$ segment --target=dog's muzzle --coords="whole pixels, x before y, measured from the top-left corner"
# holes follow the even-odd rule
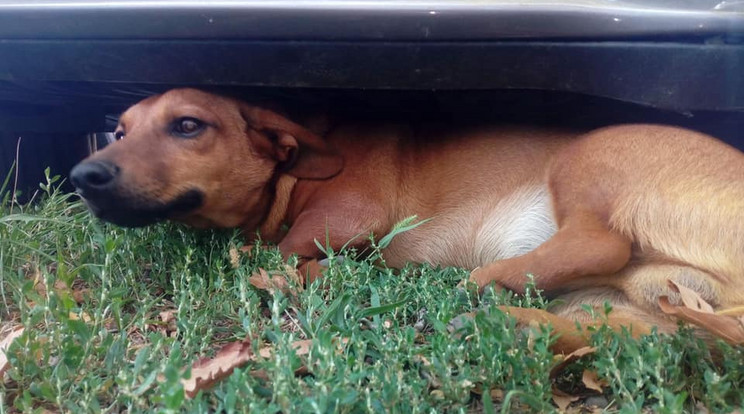
[[[70,173],[70,180],[93,214],[100,219],[125,227],[140,227],[155,223],[172,217],[184,215],[201,206],[203,202],[203,195],[201,191],[193,189],[185,192],[172,200],[168,201],[149,199],[123,183],[121,178],[120,169],[116,164],[102,160],[91,160],[82,162],[74,167]]]
[[[70,178],[72,183],[80,194],[85,197],[87,194],[104,193],[110,190],[115,182],[120,170],[115,164],[105,161],[94,160],[96,161],[85,161],[75,166],[70,173]]]

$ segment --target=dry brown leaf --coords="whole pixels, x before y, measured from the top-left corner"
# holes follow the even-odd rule
[[[445,397],[444,391],[437,389],[430,391],[430,395],[433,399],[442,401]]]
[[[698,294],[694,291],[669,280],[668,282],[671,289],[679,292],[682,299],[683,306],[672,305],[667,296],[661,296],[658,302],[660,307],[663,312],[693,324],[730,343],[735,345],[744,344],[744,325],[741,319],[731,316],[719,314],[715,314],[713,307],[709,304]]]
[[[82,311],[79,313],[73,312],[69,312],[67,317],[71,320],[81,320],[86,323],[89,323],[92,319],[90,315],[87,313]]]
[[[571,403],[577,401],[580,397],[565,393],[565,392],[557,388],[553,387],[552,392],[552,397],[553,401],[561,412],[565,411]]]
[[[284,272],[287,276],[296,286],[300,291],[304,290],[304,281],[297,269],[293,267],[288,265],[284,265]]]
[[[304,356],[308,354],[312,346],[313,341],[310,338],[305,340],[298,340],[293,342],[292,346],[297,356]],[[272,354],[272,348],[268,347],[259,349],[259,355],[264,358],[269,358]],[[342,343],[346,343],[345,339]]]
[[[413,362],[421,364],[420,375],[425,379],[429,381],[429,386],[435,389],[441,388],[442,384],[436,375],[432,374],[431,370],[432,364],[426,357],[422,355],[417,354],[412,357]],[[479,395],[482,391],[477,384],[476,387],[471,391]]]
[[[421,363],[424,367],[429,367],[432,365],[431,363],[425,356],[416,354],[412,358],[413,362]]]
[[[60,284],[64,287],[58,288],[57,282],[55,282],[55,288],[58,292],[63,291],[67,293],[72,297],[75,302],[79,304],[85,302],[91,296],[91,292],[83,280],[79,279],[75,279],[70,287],[64,283]]]
[[[168,323],[174,320],[175,320],[175,316],[174,316],[177,311],[176,309],[170,309],[159,312],[159,316],[162,322],[164,323]]]
[[[33,287],[37,294],[43,298],[47,298],[47,289],[46,284],[42,277],[41,273],[37,271],[34,275]],[[66,291],[67,287],[66,284],[60,280],[56,280],[53,286],[55,290],[65,289]]]
[[[167,309],[160,312],[158,316],[161,322],[149,326],[150,329],[156,330],[165,336],[174,337],[177,335],[178,327],[177,329],[175,314],[176,316],[177,310],[175,309]]]
[[[185,393],[188,398],[193,398],[198,392],[209,388],[219,381],[229,376],[235,368],[239,368],[249,362],[256,360],[257,355],[253,353],[250,339],[229,343],[217,352],[213,358],[201,358],[192,365],[191,378],[182,380]],[[300,356],[307,355],[312,345],[312,340],[300,340],[291,344],[296,354]],[[272,347],[264,347],[259,350],[258,355],[262,358],[269,358],[272,354]]]
[[[598,377],[596,371],[585,369],[582,375],[582,382],[586,388],[602,393],[603,392],[603,388],[608,386],[607,381]]]
[[[10,367],[9,362],[7,356],[5,352],[14,340],[23,334],[25,328],[21,327],[16,327],[4,338],[0,342],[0,381],[2,381],[4,376],[5,371]]]
[[[567,355],[552,368],[550,372],[550,379],[555,378],[566,366],[575,361],[587,355],[593,354],[596,350],[596,347],[586,346],[581,348],[580,348]]]
[[[602,407],[595,406],[591,406],[588,410],[588,413],[593,414],[602,414],[606,412],[606,410]]]
[[[90,289],[84,286],[83,281],[76,281],[71,288],[65,282],[60,279],[56,279],[53,285],[54,291],[59,295],[68,295],[73,298],[74,301],[79,304],[84,302],[90,295]],[[33,287],[37,294],[44,298],[47,298],[47,288],[45,283],[42,279],[41,273],[37,271],[34,274],[34,285]]]
[[[70,290],[66,283],[60,279],[56,279],[53,285],[53,287],[54,289],[60,291],[68,291]]]
[[[230,247],[229,252],[230,261],[231,265],[234,269],[238,268],[240,264],[240,255],[238,251],[235,247]]]
[[[303,291],[303,285],[301,279],[297,270],[290,266],[285,266],[284,272],[273,271],[268,273],[265,269],[261,268],[249,278],[249,283],[258,289],[264,290],[273,295],[274,291],[278,290],[286,295],[290,295],[296,290]],[[293,282],[291,287],[289,280]]]
[[[84,302],[89,296],[90,298],[90,289],[86,288],[74,288],[71,293],[72,293],[72,296],[76,303],[80,304]]]
[[[501,389],[495,388],[490,390],[490,394],[492,401],[496,402],[500,402],[504,400],[505,394],[503,390]]]
[[[680,306],[676,306],[671,304],[666,296],[659,297],[659,306],[663,312],[693,324],[703,329],[733,345],[739,345],[744,344],[744,326],[739,319],[729,316],[706,313]]]
[[[218,381],[230,375],[234,369],[241,366],[249,361],[253,358],[253,354],[250,340],[243,340],[245,341],[233,342],[225,346],[212,358],[203,358],[198,360],[193,364],[190,378],[182,380],[186,396],[192,398],[201,390],[209,388]]]
[[[264,268],[259,268],[258,272],[249,277],[249,283],[258,289],[267,291],[269,294],[273,294],[276,289],[284,293],[289,290],[289,285],[283,277],[275,275],[270,275]]]
[[[672,280],[668,280],[667,282],[670,288],[680,294],[680,298],[685,306],[690,309],[705,313],[714,313],[713,307],[709,304],[695,291],[677,283]]]

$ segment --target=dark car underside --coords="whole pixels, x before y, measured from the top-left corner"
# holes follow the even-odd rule
[[[119,112],[147,95],[183,85],[222,90],[230,93],[384,117],[454,119],[473,118],[501,122],[546,123],[589,127],[622,122],[660,122],[686,126],[710,133],[744,149],[744,2],[662,0],[482,1],[449,0],[443,1],[270,1],[118,0],[119,1],[0,1],[0,173],[5,173],[17,158],[21,186],[34,187],[46,165],[62,175],[94,146],[105,144],[105,132],[112,130]]]

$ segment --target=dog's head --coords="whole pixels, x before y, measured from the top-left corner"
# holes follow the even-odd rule
[[[265,215],[271,202],[274,182],[279,174],[284,173],[307,179],[324,179],[337,174],[342,167],[343,159],[330,148],[325,141],[305,128],[274,112],[227,98],[192,89],[177,89],[144,100],[130,108],[121,116],[116,132],[118,140],[75,166],[70,175],[71,181],[96,216],[116,224],[131,227],[142,226],[166,219],[174,219],[199,227],[216,227],[257,226]]]

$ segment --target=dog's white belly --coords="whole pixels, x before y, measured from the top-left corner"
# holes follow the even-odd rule
[[[544,185],[535,185],[520,188],[510,195],[494,203],[488,201],[494,198],[484,196],[473,200],[468,200],[459,205],[442,212],[416,229],[398,236],[386,251],[384,257],[389,265],[398,267],[407,262],[424,262],[446,266],[457,266],[470,269],[499,260],[522,255],[534,249],[553,235],[557,230],[549,194]]]

